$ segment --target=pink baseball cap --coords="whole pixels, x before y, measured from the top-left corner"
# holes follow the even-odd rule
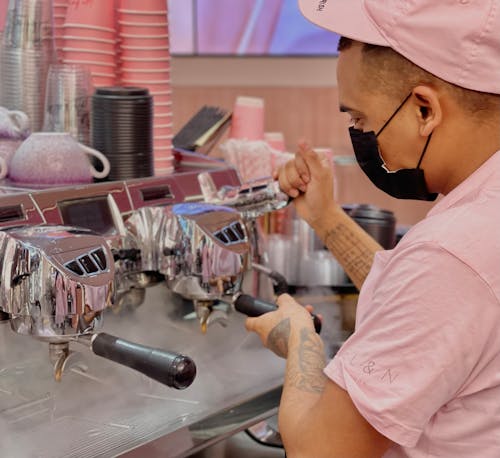
[[[390,47],[423,69],[444,80],[464,88],[485,92],[500,94],[500,0],[299,0],[300,9],[306,18],[317,25],[351,39],[371,44]]]

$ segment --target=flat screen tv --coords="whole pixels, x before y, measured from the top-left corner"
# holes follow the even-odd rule
[[[171,44],[171,53],[175,55],[222,56],[332,56],[337,54],[338,35],[314,25],[305,19],[300,12],[297,0],[168,0]]]

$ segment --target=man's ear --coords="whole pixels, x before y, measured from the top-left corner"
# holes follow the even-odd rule
[[[443,110],[439,95],[437,91],[431,87],[424,85],[418,85],[413,90],[413,102],[416,109],[415,111],[419,125],[419,134],[425,137],[429,136],[434,130],[442,122]]]

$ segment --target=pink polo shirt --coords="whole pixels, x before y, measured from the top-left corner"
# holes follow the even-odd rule
[[[326,375],[347,391],[360,412],[372,426],[395,443],[383,458],[500,458],[500,152],[498,152],[436,205],[423,221],[413,227],[394,249],[377,253],[371,271],[362,288],[357,309],[356,330],[325,369]]]

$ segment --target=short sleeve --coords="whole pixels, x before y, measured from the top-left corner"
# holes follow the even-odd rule
[[[394,442],[406,447],[413,447],[436,412],[463,389],[466,384],[498,319],[499,307],[497,300],[483,280],[471,267],[435,243],[419,243],[399,251],[384,265],[374,265],[376,280],[368,296],[361,295],[359,305],[363,310],[362,319],[357,325],[356,330],[325,369],[325,374],[348,392],[358,410],[373,427]]]

